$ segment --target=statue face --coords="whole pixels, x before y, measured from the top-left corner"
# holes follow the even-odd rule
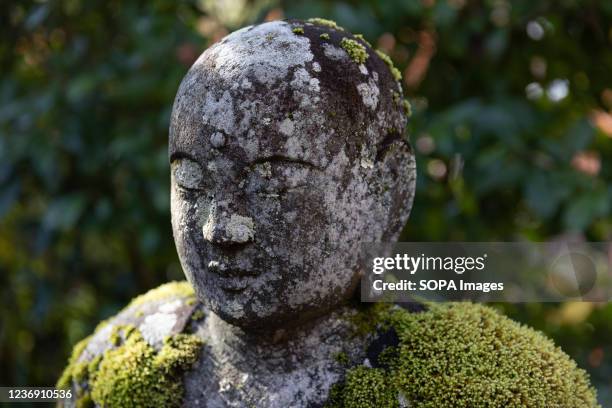
[[[197,157],[179,153],[172,162],[172,210],[175,235],[187,266],[186,270],[198,290],[217,312],[228,320],[239,319],[246,314],[252,322],[285,313],[292,309],[304,311],[304,305],[325,307],[328,295],[343,299],[347,291],[355,287],[356,265],[347,256],[357,258],[358,253],[338,255],[347,241],[355,241],[358,228],[354,203],[344,199],[341,181],[351,166],[340,158],[332,165],[324,167],[281,149],[275,154],[258,153],[254,160],[243,160],[231,154],[211,149],[207,154]],[[351,188],[358,188],[354,181]]]
[[[395,237],[408,216],[414,184],[414,163],[409,150],[396,139],[380,144],[390,123],[395,130],[403,128],[404,120],[400,113],[384,106],[393,106],[391,92],[381,88],[391,75],[375,73],[386,68],[383,64],[369,66],[369,75],[347,58],[341,61],[326,56],[323,46],[315,49],[309,37],[296,35],[288,22],[274,22],[238,31],[204,53],[184,79],[176,99],[172,117],[170,146],[172,222],[176,246],[185,272],[200,298],[223,319],[246,328],[273,327],[324,312],[350,297],[358,283],[360,244]],[[353,70],[340,79],[334,69],[341,62]],[[342,80],[350,90],[339,94],[333,88]],[[360,85],[373,87],[365,97],[359,89]],[[402,146],[387,154],[388,148],[396,141]],[[375,108],[371,99],[374,92],[377,99]],[[259,54],[253,56],[252,47],[259,49]],[[347,94],[356,100],[346,103]],[[386,91],[389,101],[382,101]]]

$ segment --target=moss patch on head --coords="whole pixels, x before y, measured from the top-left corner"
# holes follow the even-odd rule
[[[365,39],[363,35],[358,33],[359,34],[354,34],[354,37],[360,40],[366,44],[367,46],[372,47],[372,45]]]
[[[412,110],[410,102],[406,99],[405,98],[402,102],[402,106],[404,111],[404,114],[408,117],[410,117],[412,114]]]
[[[292,29],[292,32],[296,34],[304,34],[304,30],[303,27],[296,27]]]
[[[388,358],[384,369],[361,366],[350,369],[344,382],[336,386],[330,394],[328,406],[351,408],[375,406],[399,406],[398,398],[405,398],[413,408],[438,407],[482,407],[501,408],[538,407],[591,408],[598,407],[595,391],[589,384],[587,374],[548,339],[538,332],[514,322],[488,307],[466,303],[430,305],[428,312],[410,313],[403,310],[392,310],[384,320],[398,333],[400,341],[393,358]]]
[[[369,55],[366,50],[365,46],[354,40],[345,37],[341,39],[340,45],[347,53],[353,61],[359,64],[363,64],[367,59]]]
[[[139,331],[131,326],[120,326],[114,332],[121,342],[89,362],[76,363],[78,356],[76,348],[73,354],[77,356],[66,369],[58,383],[58,387],[66,388],[74,382],[80,385],[77,403],[82,405],[89,400],[99,406],[144,407],[171,407],[180,406],[183,393],[182,373],[190,368],[197,359],[203,342],[196,335],[180,334],[167,337],[164,341],[163,347],[158,351],[146,342]],[[87,388],[80,388],[86,383]]]
[[[185,281],[177,281],[164,284],[148,292],[133,299],[128,306],[129,307],[140,305],[153,301],[161,300],[172,297],[191,297],[195,298],[195,292],[189,282]]]
[[[328,33],[323,33],[319,35],[322,40],[329,41],[330,39],[330,37]]]
[[[376,52],[379,57],[388,67],[393,77],[396,81],[400,81],[402,77],[401,72],[394,65],[390,57],[382,51],[377,49]]]
[[[395,91],[393,91],[392,95],[394,103],[399,105],[401,101],[401,97],[399,93]]]
[[[345,30],[340,26],[335,22],[335,21],[327,19],[321,18],[308,18],[307,22],[339,30]]]

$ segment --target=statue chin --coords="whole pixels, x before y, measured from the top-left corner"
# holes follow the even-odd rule
[[[277,329],[285,326],[288,319],[292,318],[292,316],[288,316],[284,313],[272,313],[261,315],[254,315],[254,313],[237,313],[233,310],[223,306],[216,308],[210,308],[211,311],[224,321],[232,325],[248,331],[268,331]]]
[[[359,277],[356,273],[351,282],[345,286],[346,290],[335,290],[324,299],[311,297],[307,298],[301,303],[290,306],[282,303],[260,305],[258,309],[254,311],[249,297],[243,297],[238,300],[218,299],[212,302],[204,300],[203,302],[211,312],[227,323],[245,330],[256,332],[272,332],[279,329],[289,330],[305,325],[327,314],[331,311],[348,302],[354,295],[359,282]],[[201,300],[204,296],[197,295]]]

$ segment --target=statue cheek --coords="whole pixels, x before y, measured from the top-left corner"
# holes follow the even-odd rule
[[[208,221],[210,214],[211,203],[211,199],[206,195],[202,194],[197,197],[192,205],[190,210],[189,217],[191,218],[190,223],[196,231],[201,231],[203,227]]]
[[[201,245],[198,235],[207,219],[210,207],[210,201],[206,195],[200,192],[190,192],[184,191],[173,185],[171,196],[172,216],[172,223],[174,232],[175,240],[182,242],[182,245],[193,246]]]

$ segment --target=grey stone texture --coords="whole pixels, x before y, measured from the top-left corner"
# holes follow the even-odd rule
[[[368,56],[364,64],[356,63],[340,45],[343,38],[354,38],[347,32],[312,23],[278,21],[242,28],[205,51],[191,68],[181,84],[175,100],[170,129],[170,158],[172,165],[172,222],[176,246],[185,273],[201,300],[216,314],[232,324],[255,330],[297,324],[335,308],[353,294],[359,278],[359,255],[362,242],[394,241],[407,220],[414,193],[415,161],[408,142],[402,137],[406,120],[401,104],[401,88],[383,61],[366,45]],[[322,40],[320,34],[329,33],[330,40]],[[304,33],[293,32],[298,26]]]

